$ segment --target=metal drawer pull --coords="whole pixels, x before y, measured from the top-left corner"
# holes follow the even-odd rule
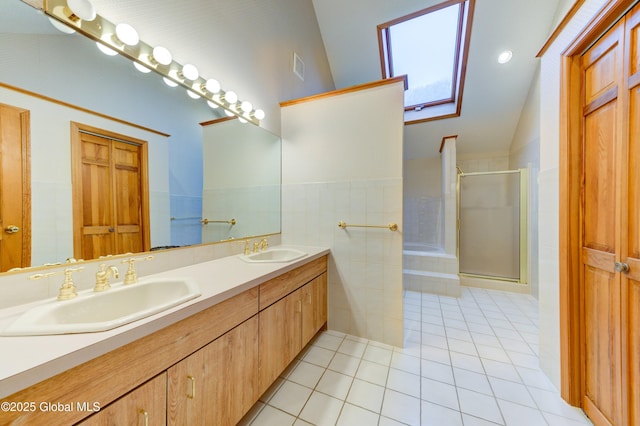
[[[187,375],[187,379],[191,381],[191,385],[190,388],[191,392],[186,394],[189,399],[194,399],[195,397],[195,379],[193,376],[189,375],[188,377]]]
[[[144,418],[144,426],[148,426],[149,424],[149,417],[147,411],[143,409],[140,409],[139,412]]]
[[[616,271],[624,273],[629,272],[629,266],[627,263],[623,262],[615,262],[614,266]]]

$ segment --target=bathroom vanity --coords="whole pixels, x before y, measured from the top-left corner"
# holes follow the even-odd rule
[[[4,371],[0,379],[0,401],[12,409],[0,411],[0,424],[165,424],[202,424],[233,425],[239,421],[318,331],[327,326],[327,248],[304,248],[308,255],[295,261],[249,264],[236,255],[162,273],[163,277],[189,276],[197,281],[202,293],[200,297],[170,310],[105,332],[49,336],[0,337],[3,352],[0,361],[17,363],[15,375]],[[36,348],[46,353],[33,354]]]

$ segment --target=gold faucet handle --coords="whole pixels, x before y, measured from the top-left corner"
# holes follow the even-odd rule
[[[64,280],[59,290],[58,300],[68,300],[76,297],[77,293],[76,288],[73,282],[72,273],[80,271],[84,269],[84,267],[78,267],[74,268],[65,268],[62,272],[64,275]]]
[[[152,255],[142,257],[134,258],[134,257],[127,259],[120,261],[124,264],[129,263],[128,269],[125,275],[124,284],[132,284],[137,282],[137,273],[134,266],[135,262],[140,261],[149,260],[153,259]]]
[[[266,250],[268,248],[269,244],[268,240],[267,238],[263,238],[260,243],[261,249],[262,250]]]

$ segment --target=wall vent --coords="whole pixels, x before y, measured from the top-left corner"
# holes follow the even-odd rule
[[[293,70],[294,74],[298,76],[304,82],[305,65],[301,58],[300,58],[296,52],[294,52],[293,57]]]

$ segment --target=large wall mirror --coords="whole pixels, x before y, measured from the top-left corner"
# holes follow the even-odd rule
[[[211,109],[204,100],[190,99],[183,89],[166,87],[159,75],[138,73],[127,58],[102,54],[94,42],[79,34],[65,34],[55,29],[43,13],[19,0],[0,1],[0,57],[4,58],[0,72],[0,103],[29,111],[31,206],[31,266],[61,262],[74,255],[71,135],[73,123],[144,141],[148,147],[148,179],[150,246],[156,248],[184,246],[280,232],[280,193],[281,143],[280,138],[253,124],[225,118],[220,109]]]

